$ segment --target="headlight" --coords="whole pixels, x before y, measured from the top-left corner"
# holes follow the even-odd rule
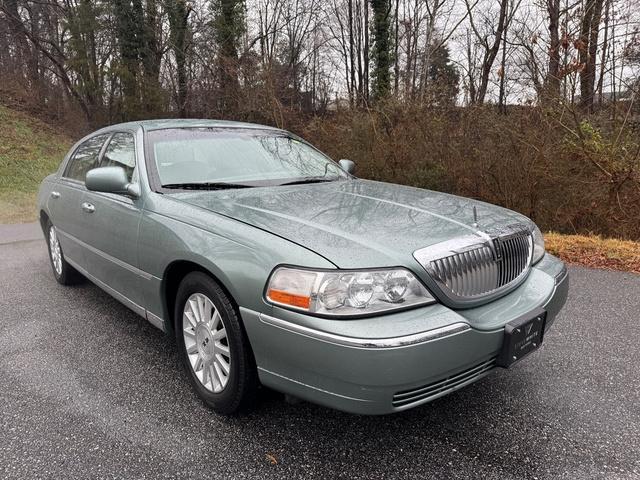
[[[378,312],[426,304],[436,302],[422,284],[410,271],[401,268],[366,270],[329,270],[315,271],[298,268],[279,267],[272,274],[266,288],[266,298],[270,303],[308,312],[314,314],[330,316],[360,316]]]
[[[545,253],[545,248],[544,239],[540,229],[535,225],[532,233],[533,241],[533,251],[532,264],[534,264],[541,260]]]

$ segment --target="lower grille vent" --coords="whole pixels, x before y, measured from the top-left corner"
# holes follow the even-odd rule
[[[496,357],[461,372],[425,386],[410,390],[399,392],[393,396],[392,405],[395,407],[400,407],[411,404],[418,401],[425,401],[445,393],[455,390],[471,380],[479,378],[491,370],[496,367]]]

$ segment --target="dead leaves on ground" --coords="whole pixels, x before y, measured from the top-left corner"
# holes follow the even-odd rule
[[[640,274],[640,242],[604,238],[594,235],[589,236],[579,235],[564,235],[551,232],[544,235],[547,250],[568,263],[581,265],[596,268],[601,268],[638,273]]]

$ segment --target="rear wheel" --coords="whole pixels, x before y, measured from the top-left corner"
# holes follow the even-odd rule
[[[176,321],[176,338],[183,365],[187,372],[191,385],[200,398],[215,411],[222,414],[232,414],[253,402],[258,384],[256,369],[250,346],[231,301],[219,285],[209,276],[200,272],[192,272],[185,277],[178,288],[174,317]]]
[[[55,279],[62,285],[71,285],[79,282],[82,278],[78,271],[73,268],[66,260],[61,248],[57,232],[55,228],[50,221],[47,221],[46,228],[47,241],[50,261]]]

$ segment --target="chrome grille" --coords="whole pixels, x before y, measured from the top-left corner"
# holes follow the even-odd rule
[[[495,261],[492,249],[487,245],[431,261],[431,267],[435,277],[457,296],[462,297],[472,297],[488,293],[495,289],[500,275],[499,267]]]
[[[532,245],[532,240],[529,232],[523,232],[504,238],[499,238],[495,240],[496,244],[496,251],[501,257],[501,261],[498,262],[498,286],[507,285],[518,277],[527,267],[530,260]]]
[[[465,237],[435,245],[415,252],[414,255],[449,298],[454,301],[476,300],[495,295],[517,285],[524,277],[529,269],[533,247],[533,242],[530,231],[526,226],[518,224],[509,227],[484,238],[477,236]]]
[[[393,397],[392,404],[396,408],[401,407],[421,401],[425,402],[453,391],[485,375],[496,366],[496,357],[474,366],[463,371],[427,385],[409,390],[396,393]]]

